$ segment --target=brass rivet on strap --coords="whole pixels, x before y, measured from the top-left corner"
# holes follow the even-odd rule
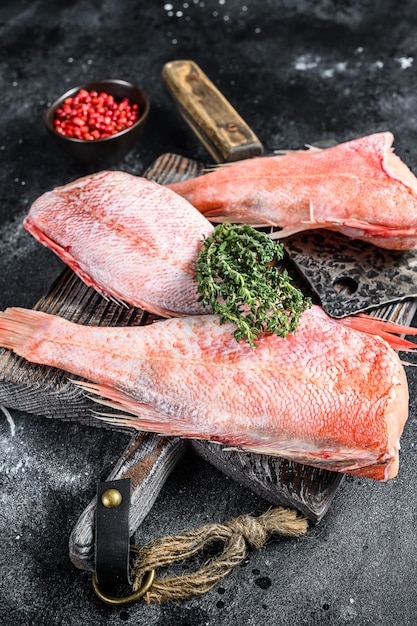
[[[110,488],[103,492],[101,498],[102,504],[107,508],[117,508],[121,504],[122,500],[122,495],[118,489]]]
[[[133,593],[126,596],[117,597],[106,594],[100,589],[95,571],[92,576],[92,586],[94,591],[98,598],[107,604],[114,606],[128,604],[138,600],[148,592],[154,581],[155,577],[155,568],[146,573],[143,583],[139,589]],[[131,550],[139,553],[140,549],[137,546],[131,545]]]

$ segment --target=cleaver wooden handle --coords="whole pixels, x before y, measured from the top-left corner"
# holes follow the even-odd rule
[[[190,126],[216,162],[224,162],[235,161],[263,154],[263,147],[261,142],[242,118],[196,63],[190,60],[178,60],[164,64],[162,72],[162,77],[177,106],[178,110]]]

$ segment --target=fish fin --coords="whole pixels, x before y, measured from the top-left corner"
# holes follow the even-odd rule
[[[339,220],[331,219],[312,221],[302,221],[297,224],[288,226],[267,235],[272,239],[282,239],[298,233],[322,228],[328,230],[332,230],[340,232],[351,238],[357,238],[359,234],[371,237],[385,239],[404,237],[415,237],[417,233],[416,227],[405,229],[397,229],[382,225],[374,224],[350,218],[351,219]],[[262,226],[269,226],[266,223]],[[217,214],[216,219],[220,218]]]
[[[338,220],[332,219],[323,221],[321,226],[328,228],[332,227],[339,229],[342,227],[345,229],[352,229],[352,234],[359,230],[374,237],[378,237],[385,238],[394,237],[415,236],[417,231],[416,227],[402,229],[400,228],[393,228],[379,224],[374,224],[352,218],[347,219],[342,219]]]
[[[308,230],[312,230],[319,229],[324,227],[324,223],[310,222],[302,222],[297,225],[289,226],[273,232],[267,234],[269,238],[273,240],[285,238],[300,232],[304,232]],[[264,227],[269,226],[268,224],[265,224]]]
[[[210,173],[218,170],[224,168],[228,167],[233,164],[235,163],[233,162],[224,162],[220,163],[216,163],[208,165],[203,168],[203,174]]]
[[[112,424],[125,426],[169,436],[179,436],[187,438],[201,438],[205,436],[200,433],[196,432],[195,425],[190,422],[159,410],[146,403],[140,403],[127,394],[108,385],[98,384],[76,380],[71,381],[90,394],[89,398],[97,404],[117,410],[120,414],[100,413],[93,412],[97,418]]]
[[[296,153],[315,152],[321,152],[324,148],[310,144],[305,144],[305,148],[299,149],[277,149],[273,150],[273,154],[276,155],[284,155]],[[331,147],[336,144],[332,143],[331,145],[325,147]]]
[[[417,344],[398,336],[402,334],[411,335],[417,335],[417,328],[412,327],[399,324],[398,323],[377,318],[361,312],[360,314],[343,318],[339,318],[338,321],[345,326],[370,334],[378,335],[390,344],[392,348],[396,350],[412,352],[417,349]]]

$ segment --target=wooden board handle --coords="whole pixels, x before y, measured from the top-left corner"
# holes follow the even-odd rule
[[[263,154],[263,147],[261,142],[242,118],[196,63],[190,60],[177,60],[165,64],[162,71],[162,77],[174,100],[179,111],[217,163],[235,161]]]
[[[186,450],[187,442],[179,438],[163,437],[150,433],[138,433],[131,440],[125,452],[106,480],[115,480],[125,478],[131,478],[131,497],[129,519],[129,536],[133,536],[136,531],[150,510],[167,478]],[[95,567],[95,526],[96,498],[94,498],[82,513],[74,527],[69,540],[69,556],[76,568],[94,571]]]

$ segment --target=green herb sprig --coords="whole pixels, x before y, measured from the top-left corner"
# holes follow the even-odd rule
[[[291,279],[286,270],[280,271],[273,265],[283,259],[284,253],[282,244],[269,238],[266,234],[258,231],[248,225],[239,226],[227,223],[222,223],[215,227],[213,234],[203,240],[203,244],[195,265],[195,272],[198,285],[199,301],[211,308],[212,312],[219,315],[221,324],[229,321],[238,326],[233,336],[239,342],[245,339],[253,348],[260,333],[267,332],[283,337],[296,329],[302,312],[311,306],[311,299],[304,296],[301,291],[291,283]]]

